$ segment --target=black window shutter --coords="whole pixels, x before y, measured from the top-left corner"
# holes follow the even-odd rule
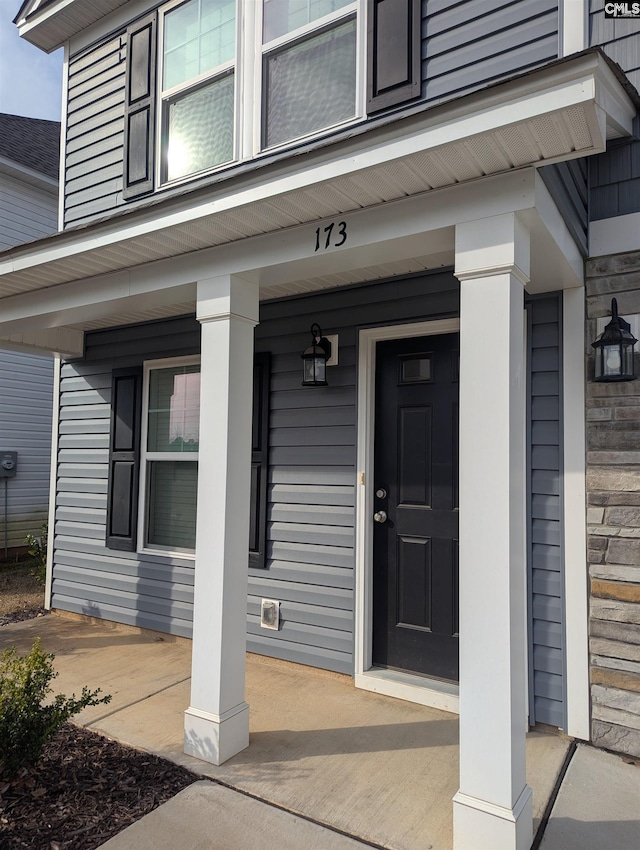
[[[154,188],[154,170],[156,66],[156,14],[152,13],[130,26],[127,31],[127,58],[125,102],[124,153],[123,198],[130,199],[152,192]]]
[[[421,0],[368,0],[367,67],[367,111],[370,113],[406,102],[421,96]]]
[[[267,496],[269,412],[270,378],[270,353],[257,353],[254,358],[252,437],[251,492],[250,503],[249,567],[262,568],[266,567],[266,528]]]
[[[142,376],[142,369],[138,368],[118,369],[112,371],[111,423],[106,543],[107,548],[129,551],[136,551],[140,437]]]

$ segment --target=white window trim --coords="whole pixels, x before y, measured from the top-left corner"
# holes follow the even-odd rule
[[[143,362],[143,371],[142,408],[140,455],[140,465],[138,506],[137,553],[149,555],[186,558],[195,560],[195,549],[172,549],[155,546],[145,545],[146,522],[147,484],[147,465],[149,460],[158,459],[159,454],[162,460],[198,461],[199,452],[191,454],[166,452],[160,453],[147,451],[149,403],[149,389],[150,373],[155,370],[180,366],[200,365],[201,359],[198,355],[152,360]]]

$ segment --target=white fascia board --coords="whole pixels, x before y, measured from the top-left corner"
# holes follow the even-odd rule
[[[0,156],[0,173],[3,173],[10,177],[25,182],[51,194],[56,194],[58,189],[58,183],[55,179],[6,157]]]
[[[640,212],[633,213],[590,222],[589,227],[589,257],[605,256],[614,254],[640,250]]]
[[[627,93],[622,90],[620,83],[610,66],[603,62],[596,78],[596,93],[595,104],[604,113],[603,119],[606,123],[608,139],[630,136],[633,134],[633,123],[637,112],[637,108]]]
[[[543,115],[559,112],[576,105],[594,103],[596,92],[595,74],[605,63],[595,54],[584,57],[562,75],[562,68],[547,69],[547,73],[518,80],[511,88],[511,96],[501,87],[501,95],[491,92],[470,96],[463,105],[430,111],[423,116],[412,119],[410,128],[400,137],[398,125],[392,124],[375,143],[363,150],[364,137],[358,137],[336,154],[332,148],[326,149],[321,161],[302,169],[296,161],[287,160],[277,174],[267,178],[259,172],[249,176],[249,184],[234,190],[226,183],[221,184],[217,197],[188,202],[178,211],[151,210],[144,218],[138,217],[131,223],[117,217],[97,234],[80,232],[60,242],[42,246],[0,262],[0,274],[32,268],[38,265],[143,236],[163,228],[180,225],[227,211],[234,210],[296,190],[304,190],[342,176],[347,176],[422,152]],[[587,153],[603,151],[607,145],[597,122],[591,121],[591,131],[594,136],[594,148]]]
[[[41,10],[37,9],[29,15],[29,18],[22,18],[16,22],[19,32],[20,37],[40,47],[39,40],[34,40],[34,32],[56,16],[62,11],[70,7],[77,0],[57,0],[57,2],[49,4]],[[60,46],[56,44],[46,52],[50,52]]]
[[[535,195],[536,199],[535,206],[537,216],[554,242],[562,258],[563,263],[562,267],[555,266],[555,273],[552,278],[557,289],[564,289],[582,286],[584,281],[584,259],[540,174],[536,171]]]
[[[47,354],[56,353],[66,357],[78,357],[84,354],[84,332],[73,328],[56,327],[52,328],[39,329],[35,332],[29,331],[19,331],[0,337],[0,347],[12,350]]]
[[[321,255],[314,252],[316,222],[301,225],[282,231],[266,234],[92,278],[86,278],[2,299],[0,330],[76,323],[132,309],[137,304],[145,308],[182,301],[195,296],[192,288],[198,280],[234,273],[262,286],[303,279],[311,273],[315,275],[353,268],[363,268],[397,255],[418,256],[434,251],[448,250],[453,263],[453,233],[447,231],[461,221],[532,209],[535,205],[536,172],[533,168],[518,171],[437,190],[343,215],[349,234],[348,248],[330,250]]]

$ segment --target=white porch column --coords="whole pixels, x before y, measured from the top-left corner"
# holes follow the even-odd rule
[[[229,275],[197,282],[197,317],[201,324],[201,398],[192,667],[191,702],[185,713],[184,752],[219,765],[249,745],[249,707],[245,701],[246,612],[249,520],[253,362],[253,332],[258,320],[258,287],[252,283]]]
[[[532,840],[532,795],[525,778],[525,736],[526,732],[525,667],[526,614],[525,605],[525,411],[524,288],[529,272],[529,233],[513,213],[458,225],[456,229],[456,275],[461,281],[460,424],[460,540],[459,547],[460,627],[460,789],[454,798],[454,850],[528,850]]]

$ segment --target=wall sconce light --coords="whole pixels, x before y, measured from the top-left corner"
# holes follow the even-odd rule
[[[318,324],[314,323],[311,328],[312,340],[312,344],[305,350],[301,356],[303,360],[303,377],[302,386],[308,386],[315,387],[328,385],[326,379],[326,367],[327,361],[331,356],[331,344],[326,338],[322,336],[322,330]]]
[[[606,326],[603,332],[592,345],[595,351],[595,380],[600,382],[629,381],[635,379],[634,368],[634,346],[637,340],[631,332],[629,323],[623,318],[618,316],[617,299],[612,298],[612,319]]]

